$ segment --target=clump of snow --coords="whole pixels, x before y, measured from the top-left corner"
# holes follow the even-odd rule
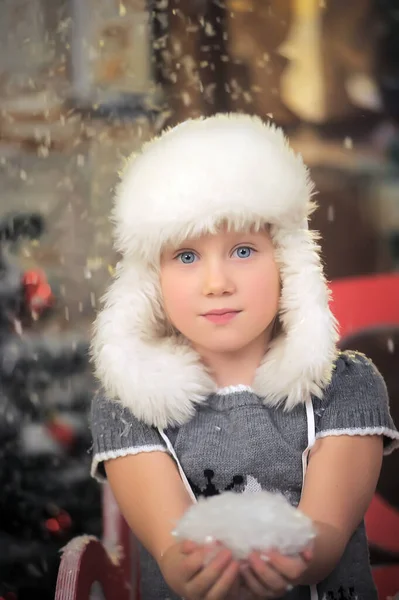
[[[244,559],[254,550],[266,551],[274,549],[286,555],[295,555],[302,551],[316,535],[311,519],[292,506],[283,495],[263,491],[251,493],[242,493],[228,492],[205,499],[201,499],[187,511],[177,524],[173,535],[180,539],[187,539],[200,544],[208,543],[212,539],[218,541],[231,550],[236,559]]]

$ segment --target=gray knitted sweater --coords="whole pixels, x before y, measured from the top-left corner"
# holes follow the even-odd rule
[[[206,403],[198,407],[196,414],[189,422],[178,428],[168,428],[165,432],[196,497],[210,496],[230,489],[239,493],[261,489],[282,492],[295,507],[299,504],[302,486],[302,454],[308,444],[308,420],[305,405],[297,406],[291,411],[265,406],[250,388],[239,386],[232,389],[227,388],[209,397]],[[372,363],[361,354],[346,351],[338,356],[331,384],[326,388],[323,400],[313,398],[314,431],[316,439],[334,435],[384,435],[385,454],[399,445],[399,435],[390,415],[386,387],[382,378]],[[99,394],[93,401],[91,422],[93,438],[93,475],[102,481],[105,477],[103,461],[119,456],[152,451],[169,452],[164,439],[158,430],[139,422],[126,407]],[[316,587],[318,599],[337,600],[376,600],[377,596],[372,580],[365,529],[363,521],[353,534],[339,563],[332,573]],[[176,595],[166,586],[155,560],[141,547],[141,597],[145,600],[176,600]],[[290,600],[310,599],[310,587],[297,587],[285,597]]]

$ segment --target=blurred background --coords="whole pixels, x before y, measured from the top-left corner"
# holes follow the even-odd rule
[[[319,207],[311,225],[321,231],[323,255],[329,280],[394,273],[399,268],[399,4],[398,0],[67,0],[1,0],[0,13],[0,599],[53,598],[61,548],[73,537],[84,533],[101,536],[101,496],[98,484],[89,478],[90,446],[87,414],[93,386],[87,354],[90,327],[101,296],[118,260],[112,249],[109,218],[114,186],[125,157],[156,133],[187,118],[224,111],[245,111],[282,125],[295,148],[302,153],[316,183]],[[399,318],[388,326],[358,333],[341,344],[368,353],[385,377],[390,391],[392,415],[399,426]],[[377,491],[391,509],[392,528],[399,529],[399,458],[394,454],[386,458]],[[373,562],[399,564],[399,541],[371,543]]]

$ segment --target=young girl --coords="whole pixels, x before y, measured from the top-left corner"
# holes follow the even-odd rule
[[[301,158],[293,153],[280,130],[253,117],[241,115],[222,115],[183,123],[146,145],[141,154],[129,162],[120,185],[115,206],[116,246],[123,256],[96,323],[92,352],[102,391],[93,402],[92,427],[94,442],[93,476],[108,480],[122,512],[140,543],[142,600],[176,599],[275,598],[287,595],[292,600],[320,598],[375,599],[363,518],[375,489],[383,455],[398,445],[399,435],[390,417],[385,383],[372,363],[361,354],[336,351],[336,325],[328,306],[328,293],[314,236],[307,228],[313,187]],[[229,490],[246,493],[258,490],[279,491],[314,521],[317,533],[313,547],[292,558],[274,552],[254,553],[241,565],[218,543],[201,546],[185,541],[177,543],[172,534],[176,522],[199,496],[209,496]]]

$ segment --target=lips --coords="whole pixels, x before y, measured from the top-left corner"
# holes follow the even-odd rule
[[[235,318],[241,311],[234,310],[228,309],[223,309],[219,310],[214,310],[207,313],[202,316],[212,322],[216,324],[224,324],[229,322]]]
[[[240,311],[233,309],[226,308],[224,309],[216,309],[204,314],[203,316],[216,315],[222,315],[232,313],[236,313],[240,312]]]

